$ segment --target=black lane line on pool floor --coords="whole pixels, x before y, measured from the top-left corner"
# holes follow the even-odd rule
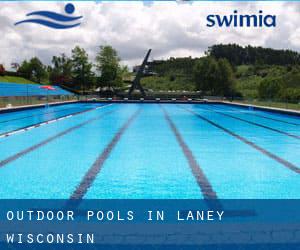
[[[246,113],[247,115],[251,115],[267,119],[283,123],[291,125],[300,126],[300,124],[296,123],[289,122],[278,119],[272,118],[265,116],[257,114]]]
[[[89,188],[90,188],[97,176],[101,170],[105,162],[114,148],[120,140],[124,133],[140,113],[142,109],[138,109],[133,115],[131,115],[124,125],[120,128],[108,145],[105,148],[92,165],[86,173],[80,183],[76,189],[70,197],[71,200],[81,200],[87,192]]]
[[[192,173],[198,185],[199,186],[204,198],[208,203],[209,207],[213,207],[214,208],[218,207],[221,208],[221,204],[218,200],[218,199],[217,195],[212,186],[201,167],[195,159],[191,150],[185,142],[175,124],[171,119],[170,116],[165,108],[161,105],[160,106],[164,114],[164,116],[167,122],[175,136],[187,160],[190,167]]]
[[[263,115],[255,114],[247,112],[246,114],[244,111],[244,114],[249,115],[255,116],[271,120],[287,124],[298,126],[300,126],[300,124],[296,123],[289,122],[274,118],[271,118]],[[226,107],[227,108],[230,110],[236,112],[234,111],[238,111],[238,110]],[[210,105],[213,106],[218,107],[215,105]]]
[[[71,133],[71,132],[80,128],[90,123],[100,119],[107,115],[111,114],[111,113],[115,112],[115,110],[113,111],[108,111],[96,117],[90,119],[84,122],[74,126],[46,139],[39,143],[34,145],[15,154],[1,161],[0,162],[0,168],[1,168],[10,163],[39,148],[67,134]]]
[[[104,107],[109,106],[112,104],[108,104],[101,106],[85,110],[81,111],[66,115],[56,118],[46,121],[34,124],[33,124],[7,132],[0,134],[0,138],[7,137],[12,135],[18,132],[27,131],[33,128],[35,128],[39,127],[43,125],[49,124],[53,122],[61,120],[66,118],[71,117],[78,115],[95,110]]]
[[[267,129],[271,131],[279,133],[290,137],[296,139],[300,140],[300,136],[295,135],[281,130],[277,129],[261,124],[254,122],[241,118],[228,114],[224,113],[223,112],[214,110],[206,107],[205,109],[216,113],[234,119],[247,123],[253,125]]]
[[[270,152],[254,143],[224,127],[195,112],[186,108],[182,107],[179,107],[186,111],[191,113],[197,117],[220,129],[239,140],[248,145],[267,156],[276,161],[285,167],[293,171],[298,174],[300,174],[300,168],[286,160]]]

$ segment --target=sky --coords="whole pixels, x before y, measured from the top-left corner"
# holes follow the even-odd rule
[[[214,44],[237,43],[241,45],[248,45],[268,47],[279,49],[289,49],[300,51],[300,3],[294,2],[258,2],[194,2],[190,3],[166,2],[73,2],[76,8],[73,16],[83,15],[80,27],[64,30],[57,30],[48,28],[35,24],[25,24],[14,26],[15,22],[26,19],[26,14],[33,11],[48,10],[64,14],[64,8],[67,2],[0,2],[0,31],[1,35],[0,44],[0,64],[3,63],[9,69],[12,62],[21,62],[25,59],[29,59],[35,56],[39,57],[44,64],[50,64],[52,56],[62,53],[71,55],[71,49],[78,45],[85,48],[93,62],[100,45],[111,45],[118,51],[123,64],[132,66],[140,63],[149,47],[153,50],[151,59],[165,59],[171,57],[182,57],[186,56],[197,57],[203,56],[208,47]],[[216,27],[210,28],[206,26],[206,16],[210,14],[231,15],[235,9],[242,14],[257,14],[260,9],[265,14],[277,15],[277,27],[273,28],[223,28]]]

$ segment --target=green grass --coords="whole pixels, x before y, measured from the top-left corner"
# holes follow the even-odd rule
[[[9,82],[13,83],[28,84],[36,84],[36,83],[29,80],[21,77],[11,76],[0,76],[0,82]]]

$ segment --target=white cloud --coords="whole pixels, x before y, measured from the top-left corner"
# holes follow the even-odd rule
[[[50,63],[52,55],[63,53],[70,55],[71,50],[75,45],[79,45],[87,50],[91,58],[94,59],[98,46],[104,44],[110,44],[118,50],[123,61],[131,65],[139,63],[148,48],[153,48],[152,58],[157,59],[166,58],[172,56],[199,56],[203,55],[208,46],[218,43],[238,43],[244,45],[250,44],[252,45],[300,50],[299,19],[299,3],[292,3],[268,2],[264,3],[196,2],[184,4],[178,4],[174,2],[152,2],[147,4],[140,2],[102,2],[98,3],[92,2],[82,2],[76,3],[76,15],[84,15],[81,27],[67,30],[55,30],[32,24],[14,26],[15,22],[24,19],[27,13],[36,10],[49,10],[63,13],[65,3],[39,2],[0,2],[0,31],[2,35],[0,42],[0,63],[4,63],[8,68],[11,62],[19,62],[34,56],[40,57],[44,63]],[[277,14],[277,28],[206,28],[206,15],[211,14],[232,14],[233,10],[237,10],[241,13],[257,13],[260,9],[266,14]]]

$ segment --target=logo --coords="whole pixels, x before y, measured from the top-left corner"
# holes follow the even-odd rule
[[[70,3],[69,3],[65,6],[64,11],[65,9],[65,14],[55,13],[57,12],[45,11],[37,11],[29,13],[25,16],[32,17],[34,17],[33,18],[20,21],[14,24],[17,25],[29,23],[33,23],[37,24],[51,28],[58,29],[67,29],[76,27],[80,25],[81,23],[77,21],[83,17],[81,16],[72,16],[73,12],[74,14],[75,9],[74,5]]]
[[[276,16],[274,15],[264,15],[263,11],[259,10],[258,14],[239,14],[237,10],[234,10],[232,14],[228,15],[218,15],[212,14],[207,16],[207,27],[215,27],[213,26],[222,27],[276,27]]]

